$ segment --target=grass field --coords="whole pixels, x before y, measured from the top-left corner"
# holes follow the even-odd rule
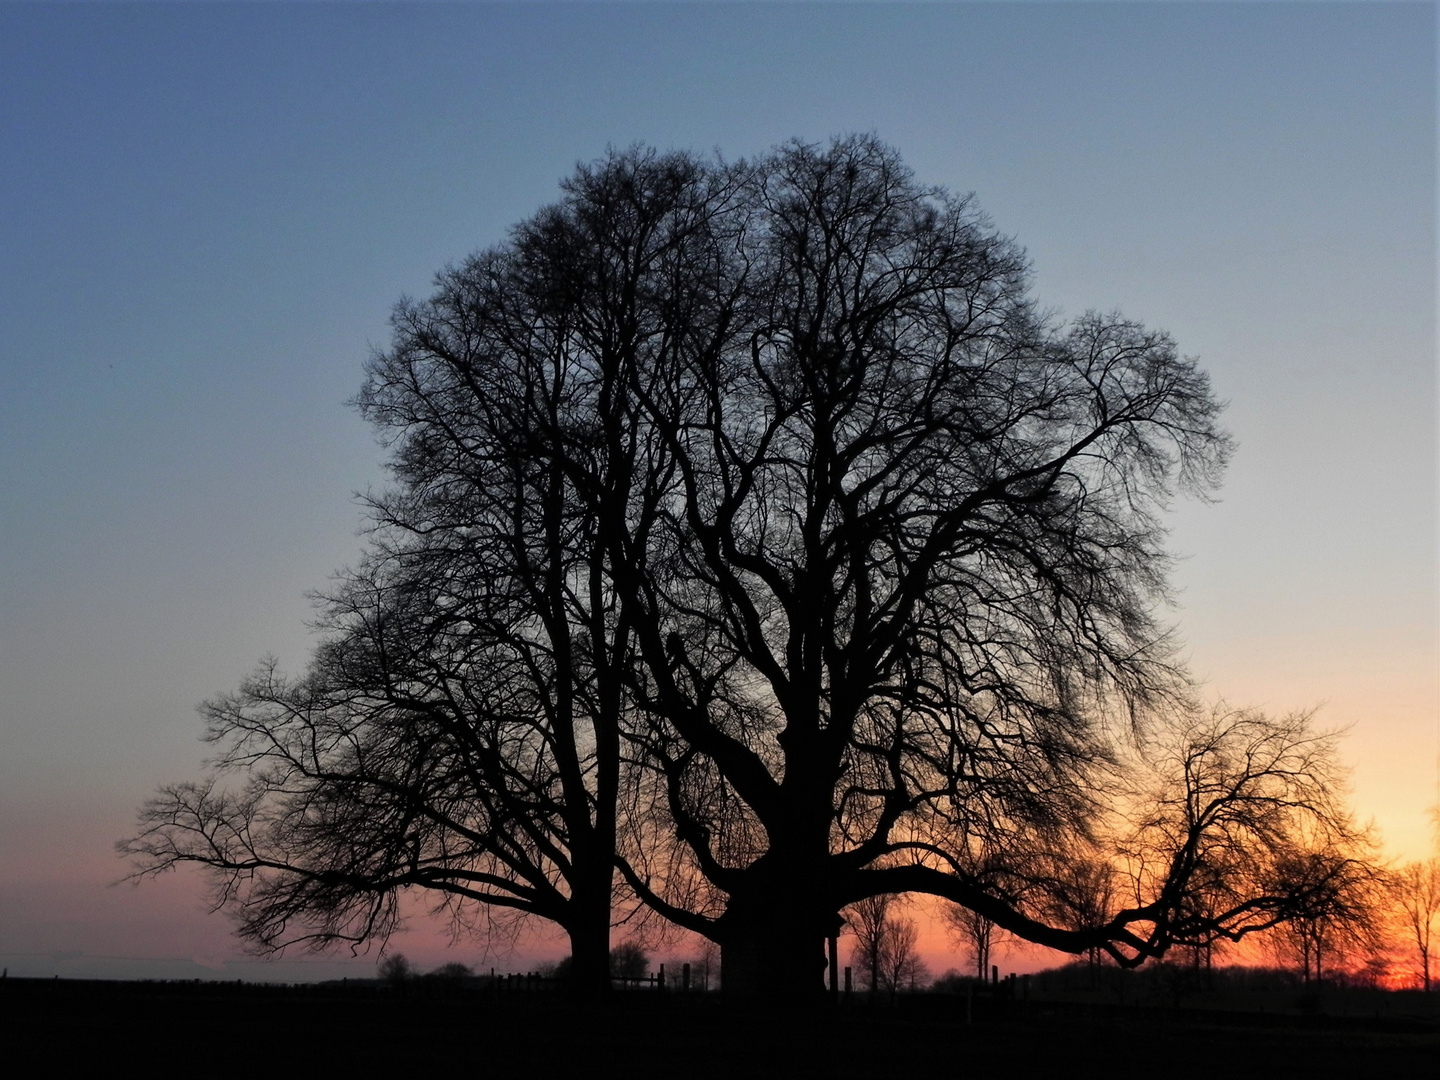
[[[857,1000],[836,1010],[732,1006],[715,996],[620,992],[601,1005],[582,1006],[556,994],[499,996],[485,990],[425,987],[399,991],[376,983],[286,987],[233,984],[137,983],[10,979],[0,982],[0,1032],[8,1061],[47,1071],[139,1065],[150,1075],[239,1076],[436,1071],[471,1076],[835,1077],[1104,1076],[1209,1077],[1430,1077],[1440,1063],[1440,1028],[1416,1018],[1183,1010],[1052,1001],[975,999],[970,1024],[962,996],[916,995],[887,1008]]]

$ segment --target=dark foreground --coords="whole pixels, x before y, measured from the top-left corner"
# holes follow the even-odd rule
[[[0,1038],[5,1062],[52,1070],[69,1066],[138,1067],[148,1074],[259,1076],[434,1070],[480,1076],[780,1077],[1156,1076],[1169,1077],[1433,1075],[1440,1058],[1440,1034],[1433,1023],[1369,1017],[1265,1016],[1031,1002],[975,1001],[969,1025],[964,998],[920,995],[887,1009],[857,1002],[837,1010],[809,1011],[728,1006],[713,996],[622,992],[600,1006],[582,1007],[554,994],[499,996],[482,991],[393,988],[361,984],[300,987],[9,979],[0,983]]]

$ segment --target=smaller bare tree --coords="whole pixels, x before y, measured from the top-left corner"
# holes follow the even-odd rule
[[[697,988],[702,991],[710,991],[712,978],[718,979],[720,968],[720,951],[718,946],[708,939],[701,939],[699,952],[693,963]]]
[[[1408,941],[1414,947],[1424,991],[1431,991],[1431,958],[1432,940],[1436,925],[1440,920],[1440,858],[1433,858],[1406,864],[1391,878],[1391,893]]]
[[[1061,865],[1046,884],[1049,895],[1049,905],[1058,919],[1074,929],[1097,932],[1109,922],[1118,906],[1117,891],[1117,873],[1109,862],[1099,857],[1079,857]],[[1103,951],[1097,944],[1086,951],[1086,955],[1092,986],[1097,979]]]
[[[1294,912],[1275,927],[1270,938],[1277,953],[1297,965],[1304,983],[1318,982],[1348,961],[1363,966],[1382,946],[1382,875],[1373,862],[1357,851],[1340,851],[1333,849],[1298,853],[1278,864],[1275,892],[1289,893],[1294,899]]]
[[[980,839],[964,844],[969,856],[965,861],[965,873],[968,879],[989,893],[1019,906],[1032,897],[1028,894],[1043,892],[1043,887],[1037,887],[1037,867],[1043,881],[1045,856],[1032,849],[1034,838],[1012,835],[1003,855],[994,843]],[[959,904],[949,904],[944,908],[942,919],[950,938],[964,953],[974,974],[983,981],[989,976],[994,957],[1007,944],[1017,938],[998,924],[987,914]]]
[[[1184,716],[1145,748],[1150,787],[1132,798],[1133,831],[1119,843],[1119,869],[1137,896],[1152,896],[1165,944],[1154,956],[1173,946],[1195,950],[1196,962],[1217,945],[1265,931],[1277,952],[1296,963],[1304,978],[1319,977],[1326,961],[1342,953],[1373,953],[1378,937],[1377,888],[1383,877],[1376,863],[1372,832],[1356,826],[1346,805],[1345,771],[1338,758],[1338,733],[1314,729],[1312,711],[1273,716],[1252,710],[1232,710],[1222,704]]]
[[[892,1005],[898,993],[903,990],[914,991],[928,980],[928,970],[916,951],[919,934],[917,923],[908,917],[896,916],[889,921],[886,938],[881,975],[883,989],[888,991]]]
[[[944,910],[943,919],[951,938],[961,947],[974,974],[981,980],[985,979],[998,952],[1011,940],[1011,936],[990,919],[979,913],[957,905],[950,905]]]
[[[888,915],[895,898],[894,894],[878,894],[852,905],[845,913],[846,921],[855,939],[851,952],[851,964],[856,970],[860,983],[874,995],[879,989],[883,943]]]
[[[875,997],[887,992],[892,1002],[901,989],[916,989],[926,977],[926,969],[915,950],[919,935],[916,923],[900,914],[904,899],[894,894],[880,894],[861,901],[847,909],[847,921],[856,939],[851,952],[851,964],[859,971],[862,985]]]

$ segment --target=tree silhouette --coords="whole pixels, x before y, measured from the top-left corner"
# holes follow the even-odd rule
[[[633,981],[643,978],[648,973],[649,957],[643,946],[634,941],[625,941],[616,946],[609,954],[609,969],[612,977]]]
[[[854,937],[850,963],[860,972],[861,985],[875,997],[882,993],[888,994],[892,1002],[900,989],[913,989],[925,975],[924,966],[914,949],[918,939],[918,929],[914,921],[901,915],[902,899],[886,893],[864,899],[847,909],[847,922]]]
[[[515,229],[511,241],[441,273],[433,297],[397,306],[391,347],[374,357],[358,405],[391,446],[392,488],[373,499],[370,555],[327,598],[324,640],[306,677],[287,681],[269,668],[205,709],[219,757],[209,780],[165,789],[143,812],[141,834],[122,846],[147,874],[187,861],[205,865],[258,948],[383,938],[396,924],[402,890],[426,890],[465,927],[507,912],[553,920],[570,934],[577,980],[605,986],[615,873],[654,912],[721,945],[723,986],[734,993],[821,994],[824,942],[844,908],[884,894],[927,893],[960,905],[1024,940],[1135,964],[1199,933],[1245,934],[1284,900],[1241,898],[1211,917],[1194,914],[1213,815],[1168,831],[1157,815],[1145,843],[1173,845],[1103,917],[1043,901],[1077,893],[1073,851],[1096,851],[1127,746],[1183,710],[1188,688],[1156,609],[1167,588],[1162,514],[1177,492],[1207,493],[1230,452],[1206,375],[1167,336],[1115,315],[1046,316],[1028,293],[1026,256],[966,199],[918,184],[894,151],[868,136],[730,163],[635,148],[575,171],[558,202]],[[1015,855],[1007,877],[976,867],[982,849]]]
[[[1090,934],[1094,943],[1085,951],[1092,987],[1096,981],[1104,950],[1100,933],[1111,921],[1117,908],[1117,871],[1108,861],[1098,857],[1081,855],[1058,862],[1048,881],[1048,907],[1059,923]]]
[[[986,915],[959,905],[949,904],[943,908],[942,917],[951,937],[966,953],[974,975],[983,981],[990,977],[993,955],[1010,939],[1010,935]],[[1013,850],[1004,858],[998,851],[986,851],[972,856],[967,870],[974,881],[983,882],[989,891],[1019,899],[1031,885],[1012,869],[1023,861],[1019,853]]]
[[[414,978],[415,974],[413,967],[405,956],[399,953],[390,953],[383,958],[377,967],[377,975],[382,980],[396,986],[400,985]]]
[[[1181,682],[1152,607],[1164,586],[1159,514],[1177,486],[1202,491],[1214,480],[1228,449],[1204,375],[1165,336],[1116,317],[1088,315],[1063,328],[1041,317],[1026,291],[1024,256],[966,201],[917,185],[892,151],[863,137],[819,148],[795,144],[744,172],[733,229],[715,240],[711,290],[686,313],[670,363],[638,368],[632,382],[637,425],[655,445],[665,514],[614,534],[616,591],[634,612],[645,760],[662,775],[669,830],[682,841],[681,864],[627,874],[633,888],[672,920],[721,941],[727,988],[821,987],[821,942],[839,907],[882,892],[931,892],[976,910],[1020,936],[1080,952],[1150,914],[1121,913],[1102,929],[1042,926],[970,875],[960,853],[974,836],[1004,843],[1027,831],[1054,837],[1085,829],[1119,714],[1136,718],[1177,695]]]
[[[969,961],[971,973],[982,980],[988,976],[993,959],[1005,940],[1005,932],[986,916],[958,905],[951,905],[944,913],[945,922],[952,936],[964,949]]]
[[[1357,955],[1372,956],[1381,942],[1381,908],[1378,895],[1379,877],[1371,864],[1348,853],[1328,850],[1300,853],[1279,865],[1275,891],[1288,891],[1297,898],[1292,912],[1276,924],[1271,940],[1281,955],[1296,963],[1304,983],[1319,982],[1344,959]]]
[[[1160,735],[1150,749],[1149,789],[1134,799],[1137,827],[1118,847],[1136,872],[1133,891],[1167,898],[1170,941],[1206,951],[1217,941],[1235,941],[1248,934],[1270,930],[1276,940],[1289,944],[1305,978],[1320,972],[1323,954],[1342,943],[1361,945],[1373,940],[1376,924],[1376,887],[1381,877],[1368,832],[1355,827],[1343,802],[1345,783],[1336,752],[1337,734],[1314,730],[1312,712],[1276,716],[1222,707],[1190,713]]]
[[[1405,935],[1415,950],[1423,988],[1428,993],[1431,988],[1431,963],[1432,937],[1440,917],[1440,857],[1406,863],[1391,879],[1391,891]]]
[[[630,433],[623,362],[654,320],[640,309],[671,304],[657,280],[682,251],[687,216],[704,203],[707,174],[687,158],[634,155],[579,173],[567,186],[569,201],[517,229],[510,243],[441,273],[431,300],[396,307],[392,348],[374,357],[358,406],[392,445],[393,487],[372,500],[372,552],[326,600],[323,642],[305,679],[287,681],[267,665],[235,694],[207,702],[208,738],[222,748],[209,781],[166,788],[142,813],[142,833],[123,847],[147,874],[192,861],[216,871],[219,902],[239,912],[241,933],[260,949],[385,938],[398,922],[401,889],[428,890],[465,926],[493,927],[496,911],[538,916],[560,924],[572,939],[572,979],[592,989],[606,988],[624,728],[632,663],[628,607],[618,606],[601,536],[632,510],[631,485],[647,448]],[[221,783],[232,774],[245,777],[239,794]]]

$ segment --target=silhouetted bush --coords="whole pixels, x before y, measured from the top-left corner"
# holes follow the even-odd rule
[[[458,962],[449,962],[436,969],[424,977],[428,979],[452,983],[459,983],[471,977],[473,971],[467,966]]]
[[[396,953],[385,956],[378,964],[377,973],[380,978],[389,983],[398,985],[412,979],[415,974],[411,964],[403,954]]]
[[[612,977],[631,979],[643,978],[647,973],[649,964],[649,956],[642,946],[632,940],[620,944],[610,951],[610,968]]]

